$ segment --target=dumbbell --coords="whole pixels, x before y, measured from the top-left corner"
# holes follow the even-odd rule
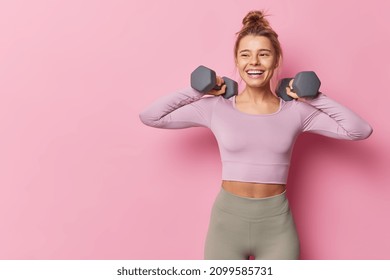
[[[296,93],[299,97],[306,98],[315,98],[318,94],[321,83],[317,75],[312,71],[302,71],[297,74],[294,78],[286,78],[279,81],[276,91],[277,95],[286,101],[290,101],[294,99],[291,96],[287,95],[286,89],[289,85],[291,79],[294,79],[292,86],[292,91]]]
[[[221,89],[221,86],[216,85],[216,72],[202,65],[194,70],[191,74],[191,87],[200,92],[206,93],[212,90],[217,90]],[[238,86],[237,82],[226,77],[222,77],[226,86],[226,91],[222,96],[226,99],[230,98],[238,93]]]

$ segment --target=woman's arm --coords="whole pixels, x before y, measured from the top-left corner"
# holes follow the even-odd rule
[[[333,138],[349,140],[362,140],[368,138],[371,134],[373,130],[371,126],[367,122],[354,112],[325,95],[321,93],[314,99],[307,100],[305,99],[298,99],[301,101],[295,101],[300,105],[300,109],[303,113],[303,131],[312,132]]]
[[[139,116],[142,122],[146,125],[158,128],[175,129],[200,126],[210,127],[212,112],[213,107],[217,99],[213,97],[207,98],[201,98],[205,95],[191,88],[186,88],[158,99],[142,112],[141,112]]]

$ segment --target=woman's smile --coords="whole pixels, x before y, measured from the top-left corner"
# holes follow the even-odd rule
[[[269,82],[273,74],[274,69],[276,65],[274,53],[274,49],[270,40],[266,37],[262,36],[248,35],[241,39],[238,48],[236,59],[236,63],[241,77],[246,82],[247,86],[257,88],[266,86]]]

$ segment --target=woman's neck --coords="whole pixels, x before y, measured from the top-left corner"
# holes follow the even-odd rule
[[[241,94],[240,93],[242,99],[243,98],[248,102],[259,104],[265,102],[276,101],[277,99],[275,95],[272,92],[270,88],[269,84],[266,86],[253,88],[255,87],[246,87]]]

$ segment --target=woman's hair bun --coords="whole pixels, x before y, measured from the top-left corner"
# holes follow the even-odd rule
[[[243,28],[254,27],[270,28],[270,25],[267,19],[265,19],[265,15],[266,16],[263,11],[250,11],[244,18],[242,22],[243,24]]]
[[[250,35],[255,36],[262,36],[268,38],[274,49],[275,60],[274,64],[276,68],[279,64],[282,57],[282,51],[278,37],[277,33],[273,30],[266,18],[268,15],[263,12],[265,11],[253,10],[246,14],[242,21],[243,26],[240,31],[236,33],[237,37],[234,47],[234,55],[236,60],[237,58],[240,43],[242,39],[246,36]]]

